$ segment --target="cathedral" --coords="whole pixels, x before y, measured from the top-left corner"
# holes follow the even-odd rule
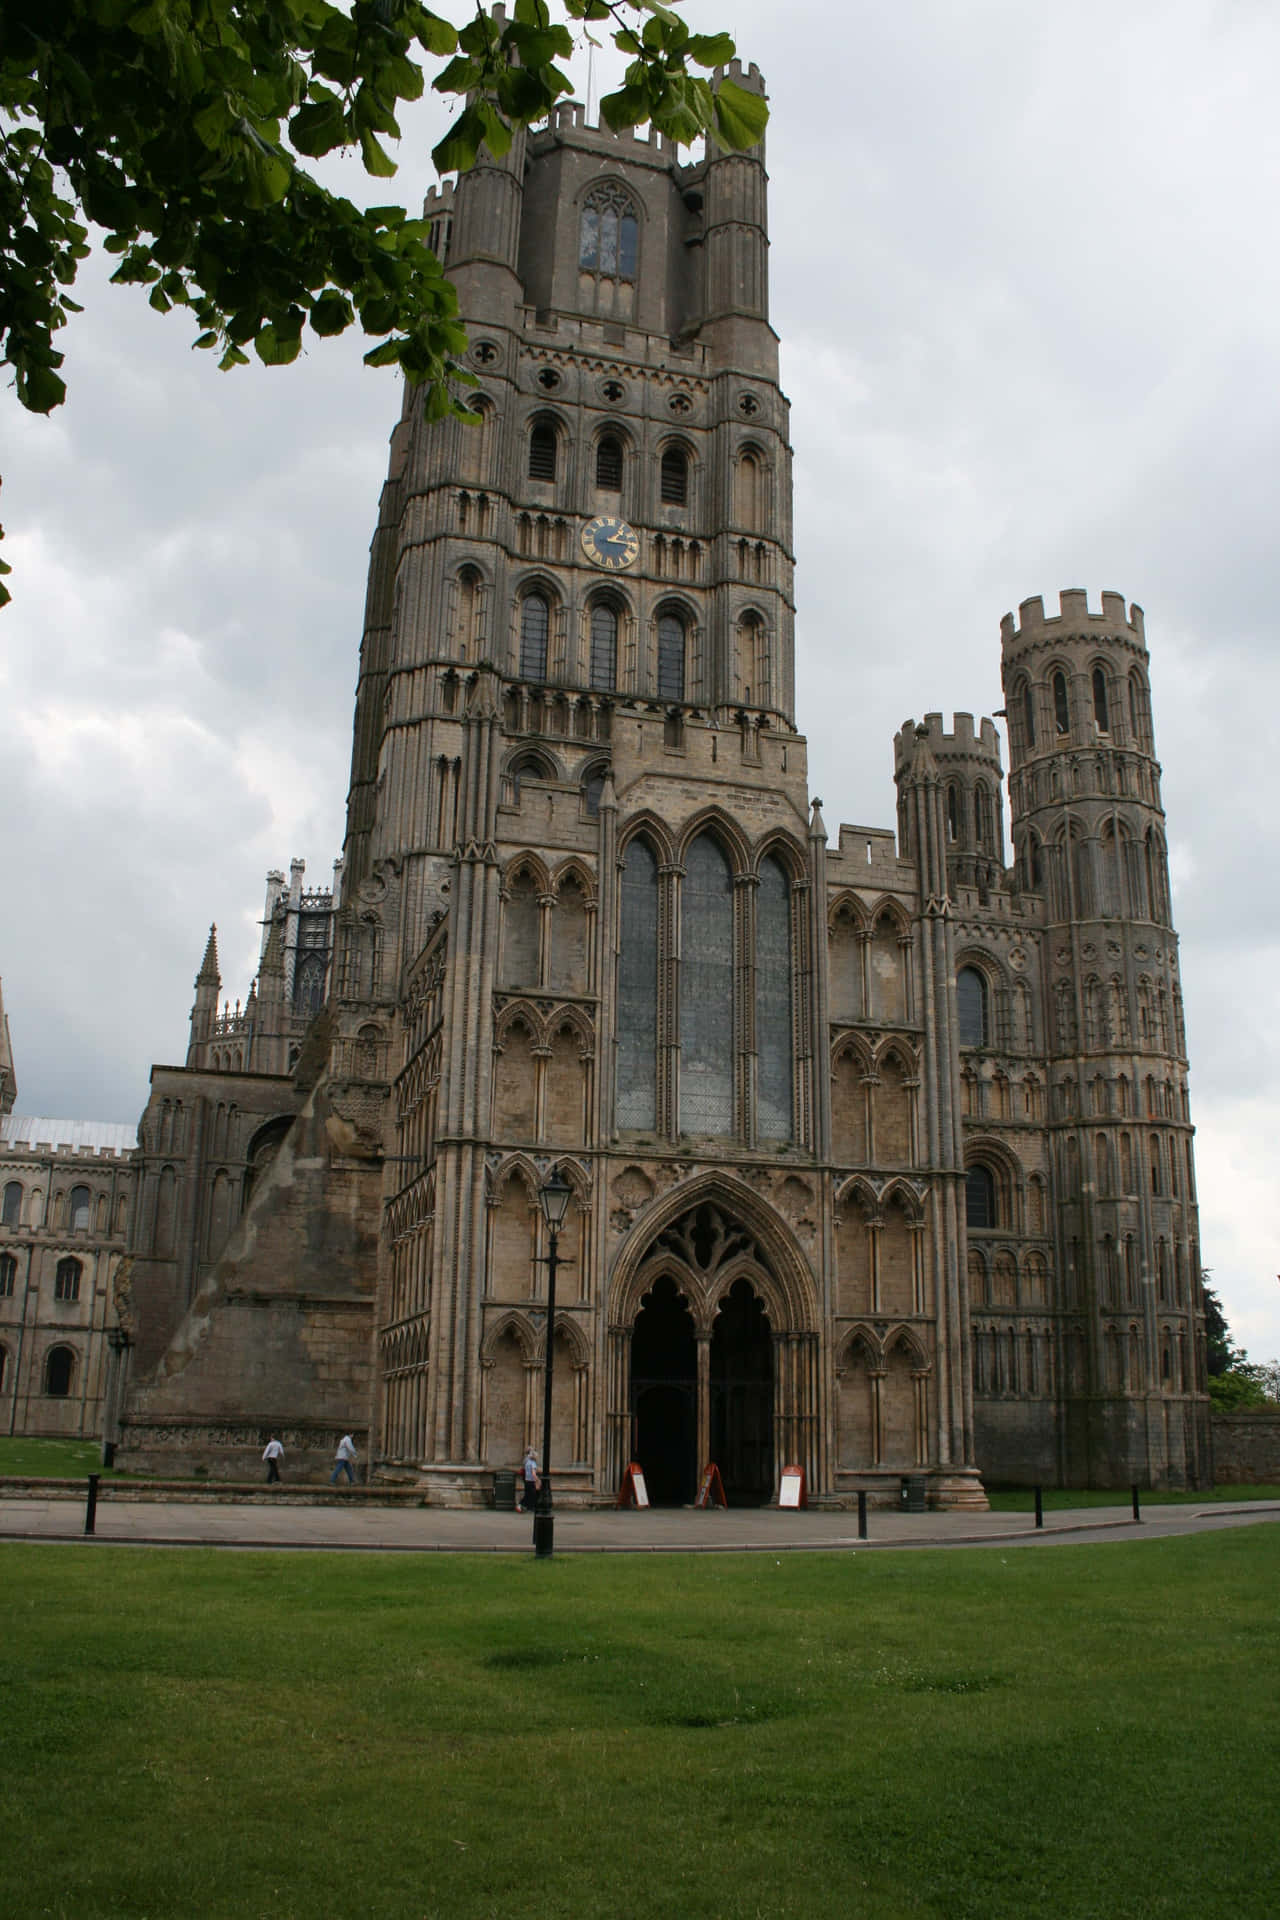
[[[556,1502],[611,1502],[635,1460],[656,1502],[686,1503],[713,1461],[732,1502],[770,1502],[784,1467],[800,1466],[811,1503],[898,1499],[909,1475],[939,1507],[983,1505],[985,1483],[1198,1485],[1211,1477],[1187,1066],[1142,613],[1114,592],[1028,599],[1000,625],[1009,796],[994,720],[927,713],[893,741],[896,824],[828,833],[795,719],[791,446],[768,307],[766,172],[761,148],[683,163],[659,135],[611,134],[570,103],[426,206],[469,332],[470,418],[432,426],[406,387],[372,546],[343,855],[327,888],[270,875],[260,968],[245,1006],[223,1010],[215,935],[200,967],[185,1062],[156,1068],[139,1133],[127,1253],[117,1269],[112,1430],[120,1463],[164,1471],[254,1472],[269,1429],[315,1472],[351,1428],[374,1477],[418,1486],[430,1502],[476,1504],[539,1434],[550,1340]],[[543,1183],[557,1170],[571,1186],[549,1328]]]

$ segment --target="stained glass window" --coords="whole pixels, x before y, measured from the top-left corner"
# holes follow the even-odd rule
[[[656,1125],[657,997],[658,963],[657,860],[646,842],[637,838],[627,847],[621,883],[621,936],[618,981],[618,1025],[616,1121],[619,1128],[653,1129]]]
[[[521,607],[520,673],[523,678],[542,681],[546,679],[549,624],[549,605],[541,594],[531,593],[524,598]]]
[[[723,1135],[733,1132],[733,908],[731,870],[724,853],[715,839],[705,833],[694,842],[688,857],[683,889],[681,1004],[680,1128],[689,1133]]]
[[[758,1066],[757,1125],[761,1139],[788,1140],[793,1136],[793,1072],[791,912],[789,880],[780,863],[771,856],[762,863],[757,900],[756,1033]]]
[[[594,190],[581,216],[579,264],[581,271],[602,277],[632,281],[636,276],[638,250],[638,224],[633,205],[620,187],[611,183]]]

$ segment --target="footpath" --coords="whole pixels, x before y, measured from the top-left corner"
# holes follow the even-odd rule
[[[78,1542],[85,1545],[200,1546],[232,1549],[479,1553],[530,1553],[532,1545],[532,1517],[519,1512],[383,1504],[359,1488],[294,1501],[231,1492],[213,1500],[170,1497],[153,1488],[137,1499],[130,1487],[103,1481],[91,1539],[85,1538],[85,1493],[47,1497],[35,1483],[0,1492],[0,1541]],[[1036,1530],[1033,1512],[868,1512],[866,1540],[859,1538],[857,1512],[816,1509],[558,1509],[554,1517],[556,1553],[642,1553],[832,1551],[1101,1543],[1207,1532],[1280,1520],[1280,1501],[1146,1506],[1135,1524],[1129,1505],[1045,1512],[1043,1530]]]

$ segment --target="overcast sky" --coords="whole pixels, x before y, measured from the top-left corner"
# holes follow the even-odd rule
[[[1274,505],[1280,446],[1280,254],[1272,243],[1280,194],[1280,12],[1273,5],[920,0],[890,8],[857,0],[690,0],[695,24],[727,27],[769,80],[772,304],[796,447],[798,707],[828,825],[893,823],[892,734],[908,715],[1001,707],[998,619],[1031,593],[1115,589],[1145,607],[1191,1051],[1203,1246],[1237,1338],[1258,1358],[1280,1354],[1280,1211],[1273,1144],[1280,1135],[1280,918],[1271,835],[1280,673],[1271,637],[1280,588]],[[0,616],[0,800],[4,873],[0,960],[23,1113],[122,1120],[142,1110],[150,1062],[183,1059],[193,982],[211,919],[218,923],[225,993],[244,997],[255,965],[265,870],[305,856],[310,884],[324,884],[341,843],[366,557],[398,396],[394,374],[363,369],[358,338],[316,345],[294,369],[219,374],[182,314],[162,319],[96,269],[83,276],[86,312],[64,332],[70,402],[45,422],[0,393],[5,520],[16,604]],[[429,114],[403,143],[397,192],[414,203],[431,179]]]

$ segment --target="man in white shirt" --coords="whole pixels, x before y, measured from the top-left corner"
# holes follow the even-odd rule
[[[523,1486],[522,1511],[533,1512],[536,1505],[536,1495],[540,1485],[536,1450],[531,1446],[527,1449],[522,1468]]]
[[[267,1465],[267,1485],[280,1482],[279,1463],[284,1455],[284,1449],[278,1437],[274,1434],[270,1437],[262,1456]]]
[[[349,1483],[354,1485],[354,1473],[353,1468],[357,1455],[352,1436],[348,1433],[343,1436],[338,1445],[334,1469],[331,1478],[331,1485],[336,1484],[344,1472]]]

